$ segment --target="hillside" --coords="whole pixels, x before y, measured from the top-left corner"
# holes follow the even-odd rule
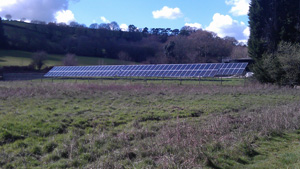
[[[52,54],[60,54],[73,53],[79,56],[89,56],[116,59],[120,58],[119,53],[123,51],[130,55],[130,60],[141,62],[146,60],[146,57],[154,56],[153,47],[139,43],[142,39],[142,34],[138,32],[132,32],[112,31],[104,29],[91,29],[83,27],[70,27],[65,25],[47,24],[41,24],[29,23],[14,21],[3,21],[3,26],[6,37],[7,36],[9,44],[12,49],[34,52],[42,50]]]
[[[27,66],[32,62],[31,58],[33,54],[32,52],[21,51],[15,50],[0,50],[0,67],[5,66]],[[76,56],[77,62],[78,60],[78,65],[115,65],[132,64],[136,64],[133,62],[131,62],[113,59],[103,58],[92,57],[80,56]],[[57,55],[49,54],[46,61],[45,62],[45,66],[53,66],[62,65],[62,61],[65,56],[66,55]]]
[[[70,53],[80,56],[87,56],[91,57],[117,59],[136,62],[157,63],[204,63],[221,62],[221,58],[240,57],[247,57],[247,47],[231,37],[220,38],[214,33],[199,29],[194,29],[190,27],[184,27],[180,30],[167,28],[137,29],[134,25],[130,25],[129,32],[118,29],[113,29],[100,27],[96,28],[88,28],[81,25],[67,25],[52,23],[44,23],[40,22],[28,23],[16,21],[10,21],[4,20],[1,25],[8,45],[5,49],[20,50],[29,52],[44,51],[50,54],[59,55],[63,55]]]

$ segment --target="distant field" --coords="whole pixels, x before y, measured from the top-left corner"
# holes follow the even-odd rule
[[[185,82],[181,85],[176,81],[169,81],[150,83],[125,80],[121,81],[82,80],[77,82],[70,80],[55,80],[54,82],[46,81],[0,82],[0,168],[297,168],[300,164],[299,155],[300,125],[300,90],[269,85],[263,85],[255,83],[228,85],[223,86],[209,83]]]
[[[33,53],[29,52],[12,50],[0,50],[0,67],[3,66],[26,66],[30,64]],[[77,58],[79,65],[117,65],[130,64],[134,64],[134,62],[130,62],[112,59],[103,58],[89,57],[81,56],[77,56]],[[46,66],[62,65],[62,61],[65,56],[63,55],[52,55],[48,54],[48,58],[46,61]]]

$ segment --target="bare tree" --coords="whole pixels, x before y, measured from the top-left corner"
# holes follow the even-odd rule
[[[63,65],[66,66],[77,66],[78,64],[78,62],[75,55],[73,54],[69,54],[69,52],[63,60]]]
[[[48,54],[46,52],[42,51],[38,52],[35,52],[32,57],[32,61],[30,65],[39,70],[41,70],[42,66],[45,64],[45,60],[47,59]]]
[[[235,45],[231,53],[230,57],[233,58],[248,58],[248,48],[247,46],[243,46],[237,45],[236,47]]]

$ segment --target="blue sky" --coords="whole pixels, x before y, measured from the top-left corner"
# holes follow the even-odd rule
[[[69,23],[75,21],[88,26],[93,23],[102,23],[116,21],[124,30],[128,25],[132,24],[140,28],[148,27],[149,28],[166,28],[179,29],[185,25],[203,29],[217,33],[219,37],[232,36],[241,41],[246,41],[249,35],[248,20],[247,14],[249,6],[250,0],[150,0],[65,0],[0,0],[0,16],[5,17],[6,14],[11,14],[13,19],[19,19],[24,18],[28,21],[35,19],[42,20],[48,22],[52,21]]]

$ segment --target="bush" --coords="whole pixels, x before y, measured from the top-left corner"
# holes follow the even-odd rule
[[[282,85],[299,85],[300,83],[300,44],[293,44],[285,42],[283,42],[279,44],[277,51],[271,54],[264,54],[263,67],[267,72],[266,76],[269,76],[271,79],[268,81]]]
[[[45,63],[46,58],[47,60],[47,53],[43,51],[39,52],[37,52],[33,54],[32,59],[32,61],[30,65],[31,66],[34,68],[38,68],[36,69],[41,70],[42,67]]]
[[[277,52],[278,60],[279,58],[279,63],[281,64],[282,68],[286,75],[285,77],[285,81],[289,84],[300,84],[300,44],[296,44],[292,45],[291,43],[281,43]]]

